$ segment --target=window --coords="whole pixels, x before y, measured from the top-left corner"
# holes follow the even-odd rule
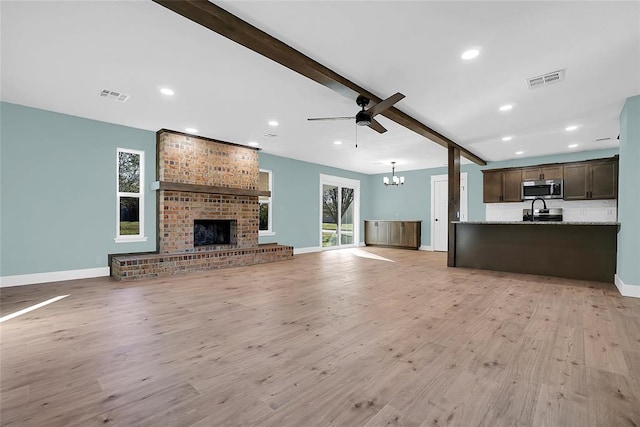
[[[272,197],[273,193],[272,186],[272,172],[267,170],[260,170],[259,175],[259,191],[271,191],[271,196],[259,196],[259,235],[274,235],[272,224]]]
[[[144,151],[117,148],[117,187],[116,238],[114,239],[117,243],[124,242],[134,242],[145,241],[148,239],[144,235]]]

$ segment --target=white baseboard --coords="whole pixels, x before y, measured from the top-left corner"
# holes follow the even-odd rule
[[[616,273],[614,282],[619,291],[622,296],[640,298],[640,285],[633,285],[625,284],[619,276]]]
[[[8,276],[0,277],[0,288],[35,284],[61,281],[100,277],[108,277],[110,274],[110,267],[98,267],[100,268],[95,268],[76,270],[60,271],[40,273]]]
[[[322,251],[322,247],[313,247],[299,248],[295,248],[295,246],[293,251],[294,255],[296,255],[308,253],[318,252]]]
[[[419,247],[419,250],[426,251],[433,251],[433,247],[431,246],[430,246],[423,245]]]

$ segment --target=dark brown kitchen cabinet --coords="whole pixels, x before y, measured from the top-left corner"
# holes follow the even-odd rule
[[[400,247],[418,249],[421,243],[421,221],[365,221],[365,245],[374,245]]]
[[[618,156],[610,158],[589,160],[579,162],[539,165],[517,168],[483,170],[483,203],[517,202],[521,201],[522,181],[562,179],[564,183],[564,200],[573,200],[617,199],[618,166]]]
[[[552,166],[530,167],[522,168],[522,181],[548,180],[559,179],[563,179],[563,165],[554,165]]]
[[[564,200],[613,199],[617,198],[617,179],[618,174],[617,170],[618,162],[616,157],[612,159],[596,160],[566,164],[564,166]]]
[[[483,203],[510,202],[518,202],[522,200],[521,193],[522,169],[514,169],[512,170],[499,170],[483,171]]]

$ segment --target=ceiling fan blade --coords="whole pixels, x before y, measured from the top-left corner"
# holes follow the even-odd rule
[[[389,108],[402,99],[406,96],[400,93],[396,93],[367,110],[372,116],[372,117],[380,113]]]
[[[353,117],[335,117],[315,118],[309,118],[306,120],[311,121],[317,121],[336,120],[342,120],[355,119],[355,116],[351,116]]]
[[[388,130],[382,126],[379,122],[372,118],[371,121],[371,122],[368,127],[369,127],[378,132],[379,133],[384,133]]]

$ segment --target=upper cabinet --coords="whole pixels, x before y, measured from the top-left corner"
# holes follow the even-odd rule
[[[484,185],[483,196],[484,203],[516,202],[521,200],[521,193],[522,181],[563,179],[564,185],[564,200],[617,199],[618,163],[618,157],[561,164],[540,165],[521,168],[483,170],[483,181]]]
[[[563,165],[549,165],[547,166],[528,167],[522,169],[522,181],[548,180],[559,179],[563,179]]]
[[[564,165],[564,200],[613,199],[617,198],[618,162],[616,157],[612,159],[595,160],[568,164]]]
[[[483,199],[484,203],[512,202],[521,201],[521,193],[522,171],[519,169],[512,169],[504,170],[483,171],[483,186],[484,190]]]

